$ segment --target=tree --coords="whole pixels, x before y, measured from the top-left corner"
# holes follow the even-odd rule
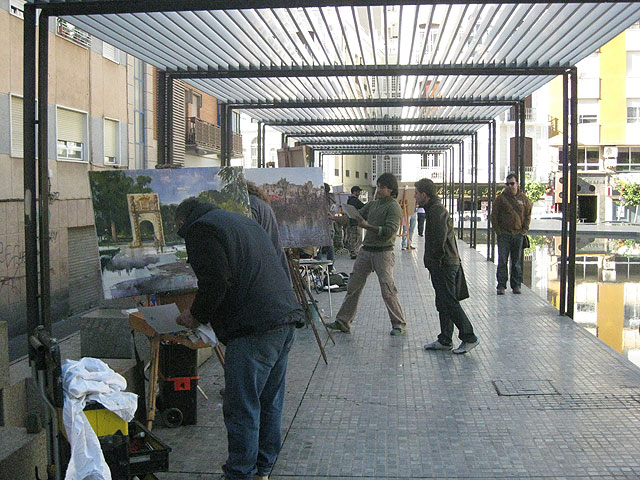
[[[546,185],[540,182],[528,180],[525,186],[525,191],[526,195],[531,202],[534,203],[541,199],[545,192]]]
[[[621,180],[620,185],[620,194],[623,200],[623,204],[630,207],[635,206],[635,221],[638,221],[640,202],[640,184],[623,182]]]
[[[118,233],[131,237],[131,231],[127,200],[127,193],[151,193],[153,189],[147,186],[152,181],[151,177],[143,175],[138,176],[135,181],[123,171],[89,172],[89,177],[96,220],[96,229],[99,235],[111,236],[113,242],[118,244]]]

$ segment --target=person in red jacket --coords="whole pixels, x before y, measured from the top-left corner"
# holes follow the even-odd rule
[[[518,191],[518,181],[515,174],[509,174],[506,180],[506,185],[503,191],[495,200],[491,214],[491,222],[497,235],[498,253],[497,280],[497,295],[504,295],[509,278],[507,264],[511,258],[510,279],[510,285],[514,294],[520,294],[523,278],[522,267],[523,245],[524,238],[529,229],[531,217],[531,203],[524,193]]]

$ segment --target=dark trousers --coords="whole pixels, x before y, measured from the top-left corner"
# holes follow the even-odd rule
[[[520,234],[501,234],[497,235],[498,253],[497,279],[498,288],[506,289],[507,281],[509,278],[507,265],[510,258],[510,285],[512,289],[521,287],[523,279],[522,263],[523,247],[523,243],[524,235]]]
[[[426,213],[419,213],[417,214],[418,232],[419,236],[423,236],[424,232],[424,228],[426,217]]]
[[[436,307],[439,313],[441,332],[438,336],[438,341],[443,345],[452,345],[453,327],[455,324],[459,331],[458,335],[461,341],[472,343],[477,341],[471,322],[462,308],[456,296],[456,275],[460,265],[445,265],[439,268],[433,267],[429,268],[432,284],[435,291],[435,299]]]

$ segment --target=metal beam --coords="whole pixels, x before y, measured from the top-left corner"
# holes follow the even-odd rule
[[[54,2],[47,0],[35,0],[35,6],[42,9],[52,16],[71,15],[86,15],[188,11],[235,10],[239,8],[246,9],[265,9],[286,7],[292,9],[296,8],[354,6],[385,6],[389,4],[389,0],[288,0],[285,5],[281,0],[245,0],[240,4],[223,0],[140,0],[133,2],[129,0],[106,0]],[[576,2],[569,0],[530,0],[525,2],[521,0],[494,0],[493,4],[503,5],[514,4],[568,4]],[[419,3],[426,5],[470,5],[477,4],[479,0],[423,0]],[[415,5],[415,0],[394,0],[393,5]],[[583,0],[579,3],[600,3],[602,0]]]
[[[239,79],[262,78],[337,77],[388,76],[529,76],[558,76],[565,72],[567,68],[559,67],[512,67],[492,65],[460,65],[368,65],[312,66],[305,68],[286,66],[276,66],[233,70],[211,69],[186,70],[176,69],[167,73],[175,78],[184,79]]]
[[[337,141],[327,140],[323,141],[305,142],[305,145],[314,146],[318,145],[321,146],[329,146],[334,145],[339,147],[346,146],[369,146],[372,148],[376,148],[379,146],[386,146],[390,145],[397,146],[435,145],[446,145],[447,147],[452,144],[457,144],[457,141],[446,142],[424,141],[382,140],[376,140],[375,142],[354,140],[339,140]]]
[[[435,131],[409,131],[405,130],[401,131],[398,130],[394,131],[363,131],[341,132],[287,132],[287,137],[302,138],[327,137],[391,137],[414,136],[418,137],[449,136],[467,136],[472,134],[475,132],[467,132],[463,131],[459,132],[451,131],[445,131],[441,132]]]
[[[472,119],[468,118],[424,119],[411,119],[389,118],[387,119],[364,119],[334,120],[328,119],[308,121],[304,120],[271,121],[266,123],[270,126],[275,127],[281,127],[294,126],[298,127],[307,126],[340,126],[395,125],[483,125],[491,122],[494,119],[488,118],[484,118]]]
[[[519,99],[487,99],[465,98],[451,99],[431,98],[423,99],[369,99],[347,100],[301,101],[285,101],[240,103],[230,104],[233,109],[276,109],[299,108],[346,108],[369,107],[387,108],[396,107],[467,107],[490,106],[505,106],[509,107],[518,103]]]

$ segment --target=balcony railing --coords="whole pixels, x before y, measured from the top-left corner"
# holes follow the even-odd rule
[[[186,132],[186,147],[190,147],[210,153],[220,153],[221,147],[221,128],[217,125],[211,124],[196,117],[190,117],[187,119]],[[234,132],[232,135],[232,157],[242,156],[242,136]]]
[[[536,121],[537,117],[536,110],[535,108],[527,107],[525,109],[525,121]],[[508,112],[508,115],[507,120],[510,121],[514,121],[516,120],[515,109],[513,109]]]

